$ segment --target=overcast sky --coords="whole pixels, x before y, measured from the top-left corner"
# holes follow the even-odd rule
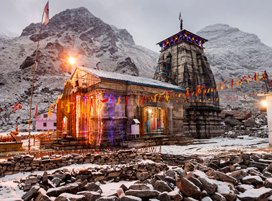
[[[272,0],[50,0],[50,17],[68,8],[74,8],[83,6],[89,9],[89,11],[107,23],[114,25],[119,28],[126,28],[133,36],[136,43],[146,47],[155,51],[159,50],[156,43],[169,36],[179,31],[179,25],[178,16],[180,10],[184,21],[184,26],[188,31],[196,32],[208,25],[219,23],[224,23],[236,27],[244,31],[258,35],[265,44],[272,46],[272,28],[271,24],[272,14]],[[43,8],[47,0],[0,0],[0,33],[5,33],[9,32],[13,33],[20,34],[23,28],[33,22],[40,22]]]

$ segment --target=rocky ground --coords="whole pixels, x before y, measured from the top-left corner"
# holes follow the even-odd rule
[[[224,122],[225,126],[225,136],[227,137],[231,137],[235,138],[240,135],[247,135],[259,137],[266,138],[268,137],[267,116],[266,112],[254,111],[254,112],[249,110],[245,108],[244,109],[240,108],[235,108],[237,109],[224,110],[221,112],[221,116]]]
[[[272,200],[272,155],[268,149],[264,152],[242,153],[231,154],[227,153],[210,156],[202,156],[194,155],[188,156],[163,154],[157,153],[154,158],[157,162],[141,159],[127,163],[122,164],[100,165],[89,164],[68,166],[69,167],[46,171],[33,172],[26,175],[17,177],[12,175],[6,176],[12,178],[17,189],[17,193],[21,198],[8,199],[6,200],[43,201],[96,201],[134,201],[147,200],[154,201],[158,200],[163,201],[179,200],[192,201],[197,200],[210,201],[240,200],[244,201],[259,200]],[[5,176],[0,184],[0,197],[7,198],[4,192],[12,194],[12,190],[6,191],[5,180]],[[111,184],[111,191],[107,190],[109,184]],[[125,158],[121,153],[121,158]]]

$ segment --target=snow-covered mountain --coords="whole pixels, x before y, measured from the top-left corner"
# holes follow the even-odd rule
[[[216,24],[205,27],[197,33],[209,41],[205,44],[205,52],[214,74],[217,81],[229,81],[232,79],[238,79],[245,75],[253,76],[255,72],[263,72],[265,69],[270,75],[272,64],[272,48],[264,44],[256,35],[244,32],[238,29],[225,24]],[[222,99],[221,104],[228,105],[243,106],[248,103],[256,104],[255,99],[249,96],[253,91],[257,92],[262,90],[262,82],[259,84],[253,83],[244,85],[234,90],[225,90],[220,92]],[[228,97],[235,96],[238,95],[238,100],[230,101]]]
[[[76,9],[68,9],[52,17],[48,25],[42,27],[40,38],[39,59],[39,64],[37,70],[37,75],[33,109],[37,102],[41,113],[47,111],[49,104],[55,102],[56,98],[62,92],[64,83],[68,76],[67,71],[71,71],[71,66],[67,65],[68,56],[73,56],[77,58],[77,65],[111,71],[143,76],[152,77],[157,63],[158,54],[146,48],[136,45],[132,37],[126,29],[119,29],[113,26],[107,24],[92,14],[85,8],[81,7]],[[16,118],[19,123],[25,122],[28,117],[29,104],[28,103],[31,86],[31,67],[34,63],[35,51],[38,37],[41,26],[41,23],[32,23],[23,30],[21,36],[11,39],[0,36],[0,107],[0,131],[9,129],[15,124]],[[14,113],[10,112],[10,107],[18,102],[22,104],[24,108]]]

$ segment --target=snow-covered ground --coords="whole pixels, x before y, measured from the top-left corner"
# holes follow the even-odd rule
[[[161,148],[161,153],[179,155],[195,155],[193,154],[201,155],[205,155],[216,154],[226,152],[230,152],[237,151],[235,152],[244,151],[242,152],[257,150],[255,149],[260,149],[265,148],[269,146],[267,138],[262,138],[246,136],[238,136],[238,138],[221,138],[223,137],[196,141],[194,144],[190,145],[183,146],[173,145],[167,146],[169,145],[163,146]]]

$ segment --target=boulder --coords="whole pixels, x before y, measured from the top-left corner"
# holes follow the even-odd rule
[[[101,195],[101,194],[97,192],[91,191],[80,191],[82,192],[78,192],[77,195],[84,195],[87,200],[90,201],[95,201],[102,196]]]
[[[242,182],[243,184],[247,184],[254,185],[263,184],[263,181],[260,176],[247,176],[243,178],[242,177]]]
[[[197,201],[197,200],[191,197],[186,197],[182,200],[187,201]]]
[[[227,174],[227,175],[237,179],[238,181],[247,176],[249,174],[244,170],[238,170],[228,173]]]
[[[238,191],[243,193],[244,192],[247,190],[254,189],[254,186],[253,185],[245,184],[241,184],[237,186],[236,187],[236,188]]]
[[[136,175],[137,179],[141,181],[143,181],[149,178],[150,176],[149,172],[137,172]]]
[[[175,191],[170,191],[172,192],[168,192],[169,197],[170,195],[171,200],[178,201],[182,201],[183,197],[182,196],[179,192]]]
[[[169,195],[165,192],[163,193],[161,193],[158,197],[159,200],[162,201],[171,201],[171,199]]]
[[[188,197],[194,197],[199,198],[201,195],[201,191],[199,187],[198,187],[193,183],[187,179],[182,177],[177,177],[176,182],[176,186],[178,187],[182,194],[183,194]]]
[[[100,193],[102,193],[102,188],[101,190],[100,186],[93,182],[89,183],[87,183],[83,188],[84,191],[94,191]]]
[[[272,188],[272,178],[266,178],[265,183],[264,181],[264,186],[267,188]]]
[[[165,176],[171,177],[171,178],[175,179],[176,177],[177,172],[174,170],[168,170],[165,172]]]
[[[102,197],[96,200],[97,201],[119,201],[120,199],[115,196],[111,196],[109,197]]]
[[[233,117],[229,116],[227,116],[224,120],[225,124],[233,127],[234,126],[241,125],[242,123],[240,121]]]
[[[212,200],[217,201],[226,201],[226,198],[222,195],[219,193],[217,192],[211,196]]]
[[[188,178],[188,180],[195,184],[197,186],[201,189],[202,189],[202,184],[196,177],[192,176]]]
[[[214,194],[216,192],[217,188],[217,185],[213,182],[216,181],[208,178],[206,178],[202,177],[204,178],[199,178],[199,179],[202,184],[202,186],[203,190],[204,190],[209,194]]]
[[[32,186],[34,187],[30,187],[32,188],[26,193],[22,196],[22,199],[25,201],[29,201],[36,197],[38,193],[38,190],[41,188],[38,186]]]
[[[82,195],[78,195],[67,193],[62,193],[62,194],[58,196],[55,200],[56,201],[87,201],[87,199]]]
[[[79,190],[78,184],[76,183],[70,183],[72,184],[68,184],[68,185],[55,188],[52,188],[47,191],[47,195],[49,196],[53,196],[56,197],[63,193],[67,193],[76,194]]]
[[[202,197],[201,201],[214,201],[209,197],[207,196],[203,198]]]
[[[138,197],[144,199],[157,198],[160,193],[158,191],[154,190],[129,190],[124,194],[129,195],[130,195]]]
[[[120,201],[140,201],[143,199],[134,196],[126,195],[122,197],[121,197]]]
[[[251,189],[247,190],[243,193],[239,194],[238,197],[241,201],[252,201],[267,200],[268,197],[272,195],[272,189],[263,187],[262,187],[258,189]]]
[[[173,190],[169,187],[169,186],[165,181],[157,180],[154,185],[154,189],[160,192],[169,192]]]
[[[134,184],[130,186],[129,189],[134,190],[150,190],[150,187],[144,184]]]
[[[52,180],[52,183],[56,186],[54,187],[58,187],[62,181],[59,177],[54,177]]]
[[[238,184],[237,178],[236,180],[234,177],[233,177],[218,171],[216,171],[215,174],[218,179],[218,180],[231,183],[235,185]]]
[[[38,194],[36,198],[35,197],[35,201],[52,201],[50,197],[46,195],[46,191],[42,188],[41,187],[38,191]]]
[[[226,200],[231,201],[235,201],[237,197],[237,196],[233,190],[234,189],[235,189],[233,185],[230,183],[218,181],[215,181],[215,183],[217,186],[217,192],[225,197]]]

